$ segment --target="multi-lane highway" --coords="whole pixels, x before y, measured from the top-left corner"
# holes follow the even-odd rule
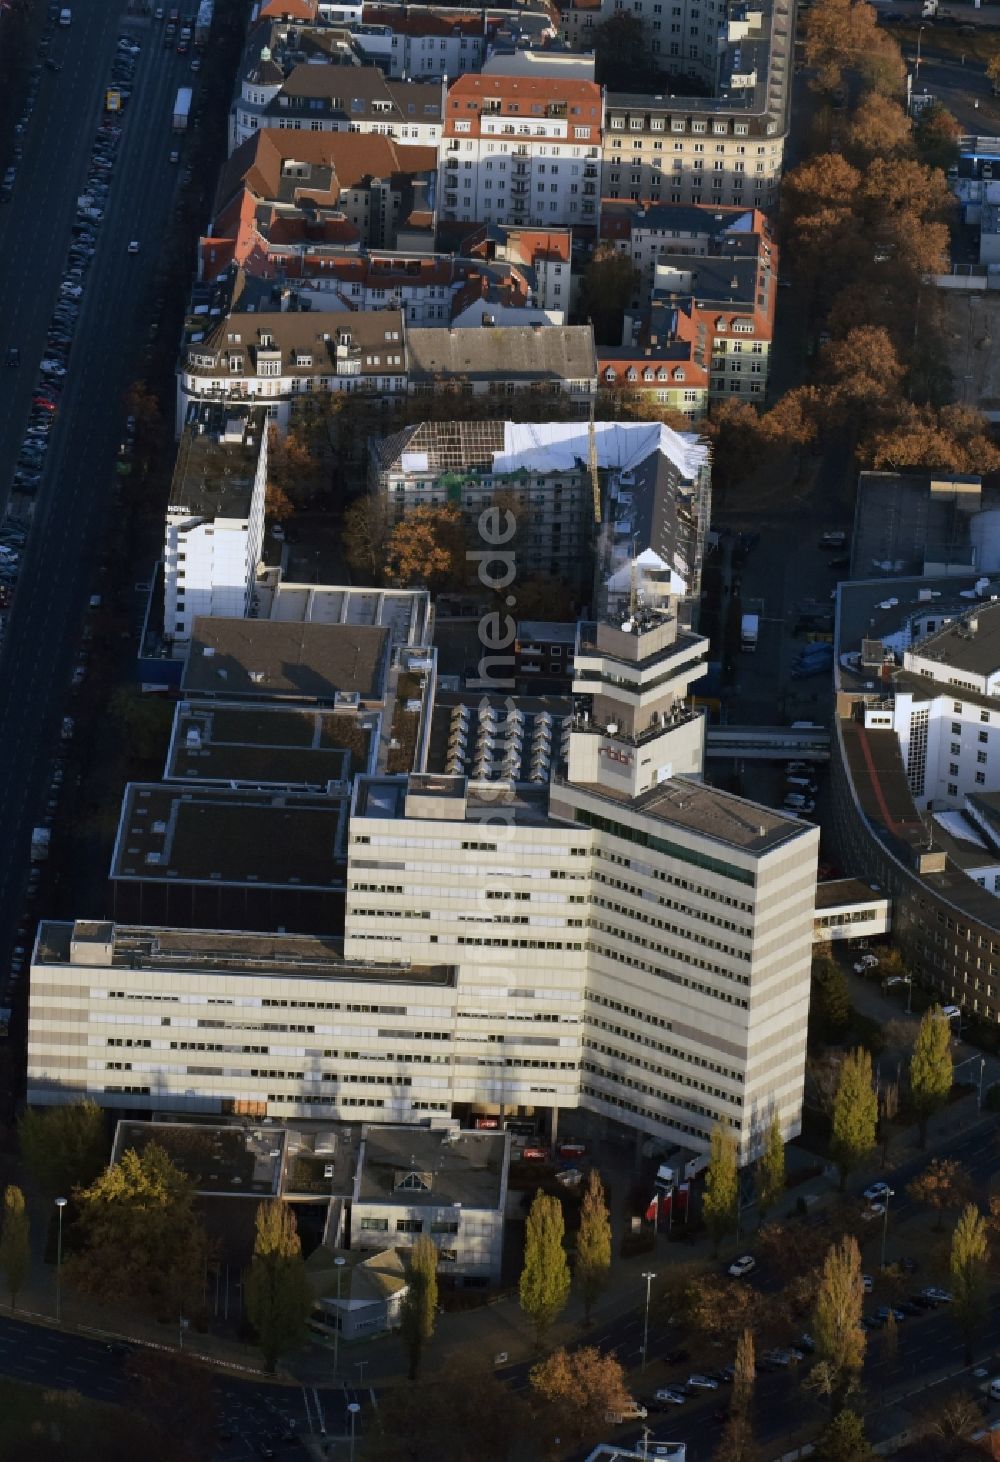
[[[362,1437],[373,1399],[370,1391],[289,1385],[220,1372],[212,1380],[218,1462],[244,1462],[260,1456],[301,1457],[300,1437],[328,1437],[333,1447],[351,1435],[350,1405],[362,1407],[354,1422],[356,1440]],[[2,1317],[0,1321],[0,1376],[48,1387],[77,1391],[89,1399],[126,1404],[135,1385],[128,1372],[132,1347]]]
[[[178,184],[178,167],[169,163],[173,99],[178,85],[193,82],[188,59],[162,47],[162,25],[148,16],[131,16],[110,0],[75,7],[70,28],[52,28],[50,56],[62,69],[42,71],[38,100],[20,143],[24,151],[12,197],[0,212],[0,363],[12,346],[20,351],[19,368],[0,364],[0,509],[7,502],[68,249],[119,35],[128,35],[141,45],[104,212],[85,285],[64,387],[49,445],[0,662],[0,802],[5,826],[0,845],[0,973],[4,972],[23,907],[31,826],[39,821],[55,738],[66,704],[85,604],[101,554],[117,447],[125,416],[124,393],[135,372],[158,255]],[[141,243],[138,255],[127,252],[133,238]]]

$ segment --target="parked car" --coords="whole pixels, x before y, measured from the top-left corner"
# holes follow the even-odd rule
[[[727,1273],[732,1277],[741,1277],[753,1271],[756,1267],[756,1260],[753,1255],[745,1254],[740,1256],[729,1265]]]
[[[864,1190],[862,1197],[871,1203],[881,1200],[888,1196],[892,1196],[892,1191],[887,1183],[883,1181],[879,1181],[872,1184]]]

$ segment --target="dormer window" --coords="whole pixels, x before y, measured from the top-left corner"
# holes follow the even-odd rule
[[[683,382],[686,378],[684,369],[677,367],[673,372],[673,380],[679,382]]]

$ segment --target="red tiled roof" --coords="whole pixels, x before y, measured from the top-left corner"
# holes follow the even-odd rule
[[[288,19],[315,21],[318,11],[318,0],[266,0],[257,16],[258,21],[273,19],[277,20]]]

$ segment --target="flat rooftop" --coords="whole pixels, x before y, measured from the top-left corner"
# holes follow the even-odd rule
[[[166,780],[203,783],[216,782],[259,786],[265,784],[325,789],[328,783],[348,779],[369,768],[373,744],[377,736],[378,713],[342,714],[331,710],[183,701],[177,705],[164,774]]]
[[[844,689],[856,692],[880,690],[883,677],[875,665],[855,665],[845,662],[843,656],[860,654],[864,641],[880,642],[893,653],[897,664],[901,664],[903,655],[931,622],[937,629],[942,620],[967,615],[977,602],[964,595],[972,591],[977,576],[971,573],[954,577],[909,576],[890,579],[841,582],[837,590],[835,679]],[[989,601],[980,601],[980,609]]]
[[[903,473],[870,471],[859,474],[851,552],[851,575],[866,580],[877,574],[914,576],[925,573],[925,565],[936,564],[968,568],[973,563],[970,530],[971,521],[980,510],[1000,506],[1000,490],[982,486],[977,476],[923,472]]]
[[[519,826],[545,826],[550,820],[548,814],[548,787],[516,785],[511,781],[477,782],[458,774],[428,774],[408,777],[361,777],[355,784],[353,818],[365,818],[395,820],[405,818],[407,793],[433,797],[436,801],[460,805],[455,808],[455,823],[496,822],[500,812],[505,820]]]
[[[497,1210],[501,1204],[508,1139],[501,1133],[461,1132],[457,1134],[411,1127],[366,1127],[355,1200],[365,1204],[384,1202],[396,1205],[438,1207],[459,1204],[464,1208]]]
[[[458,975],[455,966],[346,960],[343,955],[343,940],[332,936],[181,929],[150,926],[116,925],[112,923],[41,921],[33,960],[40,965],[92,962],[93,954],[88,952],[87,959],[74,959],[75,947],[88,943],[96,930],[108,953],[108,960],[113,968],[217,972],[353,983],[396,983],[454,987]]]
[[[430,610],[430,596],[426,590],[388,590],[369,588],[288,583],[280,582],[275,590],[271,601],[269,618],[273,621],[336,625],[373,626],[387,628],[393,645],[420,645],[427,642]]]
[[[920,657],[956,670],[964,670],[980,676],[989,676],[1000,667],[1000,603],[983,602],[977,605],[966,605],[961,618],[953,621],[922,640],[914,650]]]
[[[884,899],[888,896],[861,880],[852,878],[845,878],[817,882],[815,905],[817,913],[843,907],[866,906]]]
[[[635,813],[709,838],[727,847],[756,856],[769,852],[811,831],[811,824],[697,781],[677,777],[665,780],[634,799],[601,786],[588,784],[586,790]]]
[[[195,621],[181,687],[187,694],[226,697],[237,695],[262,700],[273,698],[336,704],[337,695],[357,695],[362,702],[380,703],[384,698],[390,635],[385,627],[198,617]]]
[[[286,1132],[279,1128],[245,1128],[236,1126],[162,1121],[118,1121],[110,1161],[115,1164],[130,1149],[141,1155],[152,1142],[159,1145],[192,1182],[196,1192],[211,1196],[243,1196],[257,1198],[275,1196],[279,1194],[286,1138]]]
[[[266,412],[263,408],[247,409],[211,404],[191,405],[179,444],[167,509],[172,514],[187,513],[194,517],[246,520],[249,515],[254,483],[266,426]]]
[[[271,887],[328,889],[343,886],[349,801],[349,787],[322,795],[210,787],[190,788],[167,784],[130,784],[126,787],[110,874],[113,879]]]

